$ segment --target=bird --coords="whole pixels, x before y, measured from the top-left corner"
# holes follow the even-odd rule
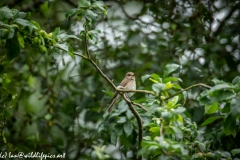
[[[124,78],[120,84],[119,84],[117,88],[119,89],[132,90],[136,90],[136,86],[135,75],[133,72],[127,72]],[[114,107],[116,103],[122,99],[121,95],[116,91],[114,94],[113,98],[111,99],[110,104],[107,110],[109,114],[111,114]],[[134,93],[132,92],[128,92],[130,93],[125,93],[128,98],[130,98]]]

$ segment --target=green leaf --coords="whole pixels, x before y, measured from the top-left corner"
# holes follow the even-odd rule
[[[87,9],[85,13],[86,19],[88,19],[90,21],[96,21],[98,16],[97,14],[92,11],[93,10],[88,9],[88,11]]]
[[[179,97],[177,96],[173,97],[172,99],[168,100],[167,106],[170,108],[176,107],[174,106],[177,104]]]
[[[82,8],[86,8],[90,7],[91,4],[89,0],[78,0],[78,7]]]
[[[165,111],[161,112],[162,119],[163,117],[166,121],[167,120],[172,117],[172,113],[167,111]]]
[[[183,138],[183,134],[181,130],[178,128],[174,126],[170,126],[170,128],[172,128],[174,132],[175,137],[179,140]]]
[[[152,127],[148,130],[154,133],[157,133],[159,136],[160,132],[160,127]]]
[[[73,60],[74,58],[73,48],[69,45],[68,46],[68,53],[71,57]]]
[[[117,140],[117,134],[114,130],[113,132],[112,130],[110,139],[112,144],[116,144]]]
[[[230,159],[232,158],[230,153],[226,151],[223,151],[220,153],[222,157],[224,157]]]
[[[152,76],[148,74],[147,74],[141,77],[141,81],[143,82],[150,77]]]
[[[180,85],[176,84],[173,84],[173,86],[176,90],[177,89],[181,90],[182,89]]]
[[[238,148],[236,149],[231,150],[232,155],[234,156],[238,154],[240,154],[240,149]]]
[[[89,38],[92,42],[93,41],[94,44],[97,44],[97,39],[95,35],[95,34],[89,32],[88,35],[88,40]]]
[[[81,10],[77,8],[72,8],[74,9],[70,9],[65,15],[65,16],[67,20],[71,17],[75,15],[77,12],[81,11]]]
[[[6,20],[12,19],[13,17],[13,15],[12,10],[5,6],[5,7],[0,8],[0,19],[1,21]]]
[[[213,79],[212,80],[213,83],[214,81],[215,85],[223,84],[227,83],[221,80],[219,80],[215,78]]]
[[[102,32],[99,30],[90,30],[89,33],[98,34]]]
[[[124,123],[123,127],[125,134],[126,132],[127,137],[131,134],[133,130],[133,125],[129,122],[131,121],[126,121],[128,122]]]
[[[18,12],[17,16],[15,17],[18,18],[27,18],[28,15],[30,15],[30,12],[27,13],[23,12]]]
[[[150,141],[151,139],[151,137],[149,136],[144,136],[143,139],[144,140]]]
[[[127,110],[126,115],[129,121],[133,116],[133,113],[129,110]]]
[[[178,68],[179,70],[180,65],[176,64],[169,64],[167,65],[166,66],[164,72],[164,77],[166,77],[170,74],[177,70]]]
[[[36,27],[39,31],[41,28],[38,22],[32,20],[28,21],[35,26],[36,26]]]
[[[185,104],[187,100],[187,95],[188,95],[186,91],[183,91],[182,93],[183,97],[182,95],[183,100],[183,104]]]
[[[17,36],[18,34],[18,41],[21,47],[24,48],[25,47],[24,42],[24,40],[20,33],[18,32]]]
[[[74,35],[67,35],[63,37],[62,40],[65,41],[66,41],[66,40],[71,38],[76,39],[80,41],[81,41],[81,39]]]
[[[220,92],[212,95],[215,97],[218,97],[218,101],[220,102],[230,100],[234,98],[235,96],[236,98],[236,94],[232,91],[228,90],[222,90],[217,92]]]
[[[209,124],[213,122],[218,119],[223,118],[225,117],[222,116],[214,116],[210,117],[204,121],[201,125],[202,126],[208,125]]]
[[[19,18],[18,18],[13,21],[13,22],[23,26],[28,26],[30,24],[28,20],[23,19]]]
[[[59,27],[55,29],[52,35],[52,38],[54,39],[58,38],[56,37],[59,36],[60,32],[60,28]]]
[[[154,73],[154,74],[151,75],[151,76],[154,80],[159,81],[160,78],[159,75],[158,75]]]
[[[104,6],[105,8],[105,6],[103,2],[101,1],[97,1],[93,3],[92,6],[93,7],[95,8],[96,7],[102,10],[105,10]]]
[[[240,115],[240,97],[238,97],[231,100],[231,113],[233,117],[236,117]]]
[[[240,76],[235,77],[232,81],[232,84],[235,85],[239,83],[240,83]]]
[[[68,52],[68,45],[66,44],[59,44],[59,43],[55,45],[57,47],[67,52]]]
[[[223,131],[225,135],[230,135],[234,133],[235,132],[236,122],[236,118],[231,115],[230,113],[225,120],[224,122],[224,126]]]
[[[86,31],[84,30],[83,29],[80,33],[81,36],[85,36],[86,35]]]
[[[9,30],[4,28],[0,28],[0,39],[7,39],[8,38]]]
[[[182,81],[180,78],[175,77],[168,77],[164,79],[163,82],[164,83],[177,81],[183,82]]]
[[[165,84],[159,83],[154,83],[152,86],[153,91],[157,93],[158,95],[160,92],[161,91],[165,88]]]
[[[9,39],[13,38],[15,34],[15,30],[14,27],[11,26],[9,29],[9,33],[8,38]]]
[[[219,103],[215,102],[213,104],[206,106],[205,107],[205,114],[211,114],[215,113],[218,109],[218,104]]]
[[[118,119],[117,123],[125,123],[127,121],[126,117],[120,117],[120,119]]]
[[[148,147],[144,147],[146,146],[142,147],[139,151],[138,149],[137,156],[138,157],[141,155],[148,153]],[[143,145],[142,144],[142,146],[143,146]]]
[[[226,113],[230,112],[230,103],[226,103],[222,110],[222,113]]]
[[[101,1],[97,1],[93,3],[92,7],[94,8],[98,8],[103,11],[104,15],[104,19],[106,17],[107,13],[106,9],[105,11],[105,6],[103,2]]]
[[[231,89],[234,87],[230,85],[225,83],[226,84],[220,84],[213,87],[209,90],[209,92],[213,92],[224,89]]]
[[[18,18],[13,21],[13,22],[19,25],[21,25],[25,27],[28,27],[30,31],[31,34],[33,30],[34,29],[38,30],[38,29],[35,25],[31,23],[27,20],[19,18]]]
[[[180,114],[186,111],[186,108],[182,107],[179,107],[175,109],[174,112],[176,114]]]
[[[2,26],[8,29],[8,35],[7,39],[9,39],[13,38],[13,37],[15,34],[15,30],[13,26],[14,25],[9,25],[4,23],[0,21],[0,26]]]

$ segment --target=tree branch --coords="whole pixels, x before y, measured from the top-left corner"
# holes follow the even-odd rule
[[[127,98],[125,94],[121,94],[123,98],[124,98],[127,103],[129,107],[129,108],[132,112],[136,118],[138,123],[138,128],[139,130],[138,137],[139,135],[138,140],[138,152],[141,148],[141,144],[143,137],[143,128],[142,121],[140,116],[136,110],[132,105],[132,101],[131,101]],[[138,158],[138,160],[142,160],[142,156],[141,154]]]
[[[130,109],[136,118],[138,123],[139,131],[139,135],[138,133],[139,138],[138,147],[138,152],[141,148],[141,144],[143,137],[143,128],[142,121],[140,116],[136,110],[132,105],[132,104],[137,106],[146,111],[148,110],[139,104],[135,103],[128,99],[124,93],[122,94],[120,93],[127,103]],[[107,81],[112,85],[114,89],[118,91],[118,90],[109,78],[105,75],[94,61],[87,57],[81,54],[74,53],[74,55],[76,55],[80,56],[85,59],[87,60],[94,65],[94,66]],[[138,92],[141,92],[154,94],[154,92],[142,90],[138,90]],[[125,92],[129,92],[132,90],[120,90],[122,93],[122,91]],[[138,160],[142,160],[142,155],[138,157]]]
[[[198,86],[202,86],[206,88],[210,88],[209,89],[212,87],[201,83],[197,83],[199,84],[195,84],[186,88],[181,90],[182,91],[179,91],[172,95],[164,99],[164,101],[165,101],[183,92],[184,91],[185,91]]]
[[[110,83],[112,87],[116,90],[116,87],[110,79],[105,75],[94,61],[85,56],[81,54],[75,53],[74,51],[74,55],[80,56],[81,57],[89,61],[98,71],[102,76],[104,78]]]
[[[151,94],[152,95],[157,96],[153,91],[143,90],[127,90],[116,88],[116,91],[123,92],[128,92],[141,93]]]
[[[147,111],[147,109],[141,105],[132,101],[131,100],[131,104],[132,104],[146,111]]]

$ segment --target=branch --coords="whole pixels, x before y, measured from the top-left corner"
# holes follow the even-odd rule
[[[138,146],[138,152],[141,148],[141,144],[143,137],[143,128],[142,121],[140,116],[136,110],[132,105],[132,101],[131,101],[127,98],[125,94],[121,94],[123,98],[124,98],[128,105],[130,109],[136,118],[138,123],[139,134],[138,141],[139,139]],[[142,155],[141,154],[138,158],[138,160],[141,160],[142,159]]]
[[[74,55],[75,55],[79,56],[89,61],[98,71],[102,76],[102,77],[106,79],[116,91],[123,92],[134,92],[150,94],[156,96],[157,96],[153,91],[143,90],[125,90],[117,88],[113,83],[102,71],[94,61],[87,57],[81,54],[74,52],[73,51]],[[200,83],[196,84],[195,84],[180,91],[179,91],[172,95],[164,99],[164,101],[169,99],[183,92],[184,91],[188,90],[194,87],[200,86],[211,89],[211,86],[210,86]],[[130,100],[131,104],[135,105],[144,110],[146,111],[148,110],[139,104],[135,103],[131,101]],[[65,49],[58,47],[60,46],[55,46],[67,52],[69,51],[64,50]]]
[[[172,95],[164,99],[165,100],[167,100],[183,92],[184,91],[188,90],[194,87],[201,86],[202,86],[209,89],[212,87],[201,83],[197,83],[199,84],[195,84],[186,88],[181,90],[182,91],[179,91]]]
[[[87,21],[85,25],[85,30],[86,32],[84,40],[85,42],[85,51],[89,60],[91,59],[88,48],[88,28],[87,24],[88,26]]]
[[[127,90],[116,88],[116,91],[123,92],[134,92],[135,94],[135,92],[139,93],[143,93],[150,94],[156,96],[156,95],[153,91],[143,90]]]
[[[102,76],[104,78],[110,83],[112,87],[116,90],[116,87],[110,79],[105,75],[94,61],[83,55],[78,53],[74,52],[74,56],[75,55],[79,56],[89,61],[98,71]]]
[[[132,101],[131,100],[131,104],[132,104],[146,111],[147,111],[147,109],[141,105]]]

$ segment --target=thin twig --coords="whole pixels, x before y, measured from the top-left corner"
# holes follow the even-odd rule
[[[184,91],[188,90],[194,87],[201,86],[206,87],[204,88],[209,88],[209,89],[212,87],[201,83],[197,83],[199,84],[195,84],[186,88],[181,90],[182,91],[179,91],[172,95],[164,99],[165,100],[167,100],[183,92]]]
[[[147,109],[141,105],[132,101],[131,100],[131,104],[132,104],[146,111],[147,111]]]
[[[85,40],[84,38],[85,42],[85,51],[87,55],[88,58],[91,59],[88,48],[88,30],[87,26],[88,28],[87,23],[86,21],[85,28],[86,33],[85,36]]]
[[[80,56],[85,59],[89,61],[98,71],[102,76],[103,77],[110,83],[112,87],[116,90],[116,87],[113,83],[102,71],[94,61],[81,54],[75,53],[74,51],[74,55],[76,55]]]
[[[134,92],[143,93],[150,94],[156,96],[156,95],[153,91],[143,90],[128,90],[116,88],[116,91],[123,92],[132,92],[136,93]]]
[[[163,129],[163,125],[161,121],[160,128],[160,135],[161,137],[163,135],[163,131],[162,133]]]

